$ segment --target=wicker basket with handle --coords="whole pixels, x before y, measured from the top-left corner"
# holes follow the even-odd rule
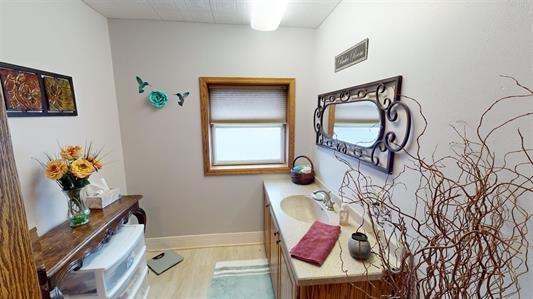
[[[300,155],[295,158],[292,163],[291,173],[291,179],[293,183],[301,185],[306,185],[310,184],[314,182],[315,176],[314,166],[310,158],[304,155]],[[311,168],[311,172],[309,173],[298,173],[294,171],[293,170],[294,167],[296,162],[299,158],[304,158],[308,160],[310,164]]]

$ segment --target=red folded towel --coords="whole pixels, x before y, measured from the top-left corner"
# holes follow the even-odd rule
[[[316,220],[295,247],[293,247],[290,252],[292,257],[319,266],[321,266],[330,253],[338,238],[340,233],[340,226],[336,225],[330,225],[317,221]]]

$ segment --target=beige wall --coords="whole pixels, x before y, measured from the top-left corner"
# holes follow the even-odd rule
[[[93,142],[98,145],[104,145],[106,150],[110,153],[106,159],[107,165],[101,173],[108,181],[110,185],[119,187],[125,191],[126,187],[115,90],[108,31],[107,20],[80,1],[61,0],[63,1],[0,1],[0,61],[40,69],[72,76],[73,80],[79,115],[74,117],[20,118],[9,118],[9,123],[18,171],[30,227],[37,225],[40,234],[66,219],[67,207],[66,201],[58,186],[53,182],[45,179],[38,165],[31,157],[44,159],[43,152],[54,153],[58,150],[58,144]]]
[[[426,149],[431,152],[438,143],[441,150],[446,149],[453,134],[448,124],[463,120],[471,122],[478,119],[483,108],[500,96],[519,91],[509,79],[499,78],[501,74],[514,76],[525,84],[533,85],[533,45],[531,5],[527,6],[525,1],[478,1],[418,3],[411,1],[380,1],[373,3],[366,1],[343,1],[317,30],[316,43],[316,57],[314,64],[317,86],[317,94],[397,75],[403,75],[402,94],[417,98],[421,103],[429,121],[429,134],[424,141]],[[336,73],[332,70],[334,56],[365,38],[369,38],[369,51],[368,60]],[[336,161],[330,151],[316,147],[320,174],[328,185],[337,188],[344,172],[341,164]],[[531,107],[525,103],[514,109],[505,104],[495,115],[500,118]],[[524,121],[517,124],[526,130],[532,128],[532,122]],[[385,176],[369,168],[368,173],[379,179]],[[508,135],[509,144],[517,146],[516,133],[512,138]],[[401,169],[405,157],[399,157],[395,169]],[[415,134],[420,128],[420,119],[414,119]]]
[[[533,19],[531,1],[514,0],[510,1],[421,1],[343,1],[317,30],[314,66],[317,86],[317,94],[397,75],[403,75],[402,94],[416,98],[420,101],[429,122],[428,132],[422,142],[427,156],[436,148],[438,154],[448,153],[448,144],[454,136],[448,124],[463,120],[472,125],[478,120],[483,109],[500,96],[523,93],[512,81],[500,77],[501,74],[514,76],[524,84],[533,87]],[[319,176],[334,190],[338,189],[346,167],[336,160],[331,151],[316,147],[317,164]],[[520,147],[515,128],[520,128],[528,140],[528,148],[533,147],[533,118],[514,123],[511,128],[490,141],[494,148],[501,152]],[[368,60],[337,73],[333,69],[334,56],[365,38],[369,38],[369,51]],[[395,201],[406,211],[414,209],[413,188],[418,182],[416,174],[409,173],[401,177],[408,189],[398,188],[394,196]],[[532,110],[531,101],[522,101],[513,105],[500,105],[488,119],[487,123],[495,124],[510,116]],[[376,182],[382,181],[387,176],[363,165],[362,170]],[[421,130],[421,122],[412,103],[406,102],[411,106],[415,118],[413,124],[415,134]],[[395,164],[396,174],[407,161],[405,155],[398,155]],[[522,294],[533,294],[532,286],[525,283],[531,278],[524,277],[522,286],[526,289]],[[523,202],[533,210],[533,198]]]
[[[255,31],[246,26],[217,25],[188,23],[124,20],[110,20],[109,24],[124,149],[129,192],[145,194],[142,205],[147,211],[149,222],[147,233],[149,237],[171,236],[195,234],[257,231],[262,229],[262,175],[203,177],[198,76],[296,77],[296,154],[307,154],[313,150],[313,136],[312,117],[315,101],[312,67],[314,39],[314,30],[280,28],[277,32],[263,33]],[[187,90],[192,92],[181,109],[173,101],[164,109],[157,111],[147,104],[145,95],[138,95],[135,79],[137,74],[158,88],[171,92]]]

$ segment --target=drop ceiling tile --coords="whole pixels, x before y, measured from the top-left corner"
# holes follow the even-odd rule
[[[84,0],[87,4],[105,16],[110,18],[149,19],[159,19],[158,15],[155,12],[151,7],[146,1],[136,0]]]
[[[179,11],[174,1],[175,0],[148,0],[148,2],[160,18],[162,20],[178,21],[182,19],[182,16]]]
[[[236,9],[240,6],[247,3],[248,1],[228,0],[209,0],[210,6],[212,9],[217,10],[232,10]]]
[[[250,10],[251,8],[249,2],[251,1],[235,0],[210,0],[211,7],[215,23],[234,24],[248,24],[250,21]]]
[[[204,22],[213,23],[214,21],[212,14],[209,0],[175,0],[176,7],[177,7],[182,17],[181,21],[196,22]]]

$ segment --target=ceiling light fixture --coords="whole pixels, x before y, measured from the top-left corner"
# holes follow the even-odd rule
[[[273,31],[277,29],[279,25],[287,7],[287,0],[251,0],[251,27],[256,30],[263,31]]]

